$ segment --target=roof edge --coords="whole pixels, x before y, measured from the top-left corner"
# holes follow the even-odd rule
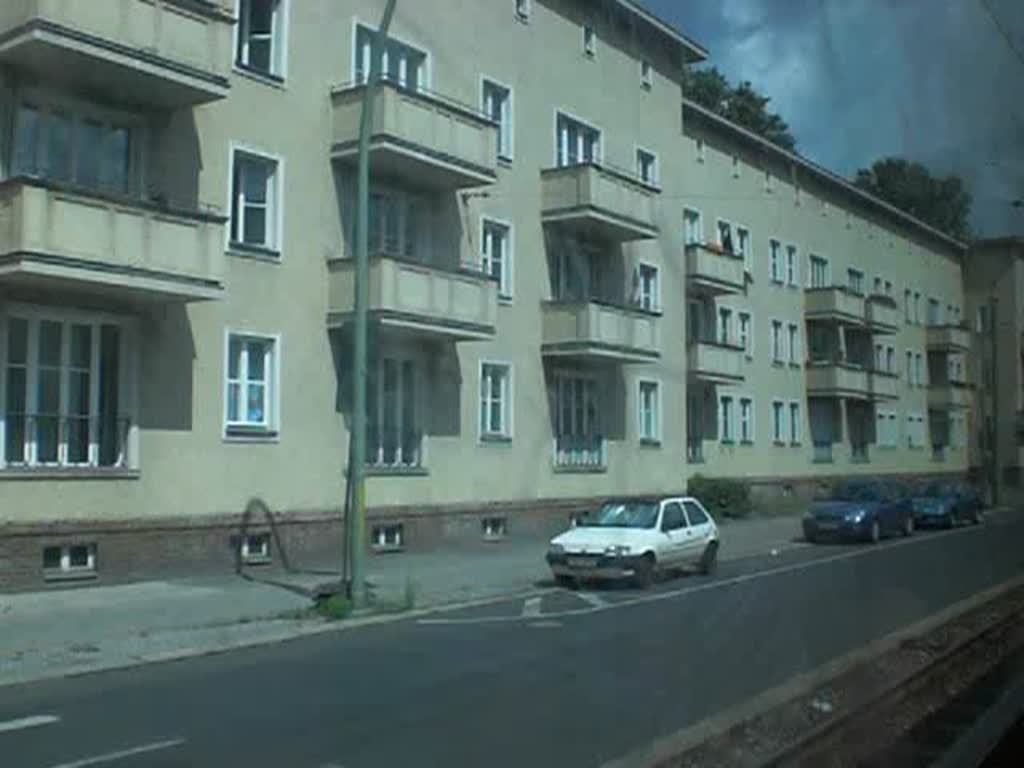
[[[710,54],[706,48],[685,35],[663,19],[639,5],[636,0],[616,0],[617,4],[629,12],[639,17],[683,47],[687,53],[686,62],[692,64],[707,60]]]
[[[684,97],[683,102],[684,108],[715,124],[759,145],[773,154],[792,162],[809,171],[819,179],[834,186],[838,187],[906,224],[930,236],[939,240],[963,254],[968,250],[969,245],[943,232],[881,199],[861,189],[840,175],[798,154],[785,149],[744,127],[727,119]]]

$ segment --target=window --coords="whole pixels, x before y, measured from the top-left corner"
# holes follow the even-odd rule
[[[884,280],[884,295],[891,297],[893,292],[893,283],[888,280]]]
[[[646,442],[656,442],[660,440],[660,394],[658,382],[649,381],[640,381],[638,385],[639,429],[640,440]]]
[[[787,284],[791,286],[797,286],[798,282],[797,265],[798,265],[797,256],[797,248],[790,244],[786,249],[786,276]]]
[[[895,359],[895,348],[889,345],[886,349],[885,371],[891,374],[895,373],[896,366]]]
[[[24,103],[17,105],[14,117],[13,144],[11,151],[12,174],[73,183],[85,188],[122,194],[131,194],[135,189],[133,153],[136,143],[135,129],[95,114],[79,114],[65,110]]]
[[[397,551],[403,549],[404,545],[404,525],[400,523],[395,524],[381,525],[372,527],[371,537],[374,549],[380,551]]]
[[[482,363],[480,371],[480,432],[483,437],[511,437],[510,411],[511,407],[511,368],[508,364]]]
[[[690,526],[696,526],[708,524],[708,516],[698,503],[691,501],[684,501],[683,503],[688,517]]]
[[[555,462],[557,466],[568,467],[601,468],[605,462],[603,437],[601,433],[600,404],[597,381],[593,378],[572,373],[559,373],[554,376],[552,397],[556,419]]]
[[[741,164],[740,159],[738,155],[733,155],[731,159],[732,167],[732,174],[733,178],[739,178],[741,174]]]
[[[241,558],[244,562],[257,563],[267,563],[270,559],[270,536],[267,532],[257,534],[248,534],[241,538],[240,549]]]
[[[425,198],[406,192],[383,187],[374,187],[370,189],[369,208],[368,251],[370,255],[384,255],[423,262],[430,261],[430,227],[428,219],[429,204]]]
[[[725,307],[719,307],[718,312],[718,343],[722,345],[727,345],[731,343],[732,335],[732,309]]]
[[[510,299],[513,295],[511,273],[511,229],[509,225],[489,219],[483,219],[482,226],[482,240],[481,269],[486,274],[494,278],[498,281],[499,296]]]
[[[914,386],[914,372],[915,372],[913,360],[913,352],[910,350],[906,350],[906,378],[908,386]]]
[[[717,229],[718,243],[721,248],[728,253],[734,254],[734,244],[732,232],[732,226],[728,221],[717,220]]]
[[[734,415],[734,402],[732,396],[720,396],[719,402],[720,420],[720,441],[723,443],[733,443],[735,440]]]
[[[771,193],[773,190],[773,177],[770,169],[764,169],[764,188],[766,192]]]
[[[829,280],[828,275],[828,264],[827,260],[819,256],[812,255],[810,258],[810,288],[823,288],[828,287]]]
[[[585,55],[592,58],[596,55],[596,35],[593,27],[587,25],[583,25],[582,32],[583,50]]]
[[[937,299],[929,298],[928,300],[926,321],[928,326],[937,326],[942,324],[941,309],[941,304]]]
[[[873,282],[873,289],[872,291],[873,295],[882,295],[882,278],[879,276],[875,276]]]
[[[490,80],[484,80],[482,87],[483,110],[498,126],[498,157],[505,160],[511,160],[513,156],[513,133],[512,90]]]
[[[876,444],[881,447],[894,448],[898,446],[898,431],[897,414],[894,412],[878,411],[876,414]]]
[[[367,464],[378,469],[403,471],[420,469],[423,463],[423,439],[420,427],[421,391],[425,379],[422,367],[412,354],[394,353],[380,356],[369,364],[367,390]]]
[[[26,308],[12,308],[11,314],[0,320],[3,382],[4,399],[0,406],[0,432],[3,436],[2,465],[9,467],[130,467],[128,452],[132,424],[121,395],[127,388],[124,370],[135,364],[125,339],[130,329],[121,322],[87,314],[69,314]]]
[[[915,383],[919,386],[923,387],[927,385],[924,374],[923,355],[918,351],[915,355]]]
[[[702,223],[702,217],[700,212],[693,209],[684,209],[684,239],[685,245],[699,244],[703,243]]]
[[[789,404],[789,415],[790,441],[792,445],[799,445],[802,440],[802,428],[800,407],[800,403],[794,401]]]
[[[531,13],[531,0],[515,0],[515,13],[517,18],[522,21],[528,21]]]
[[[81,573],[93,575],[96,571],[97,553],[97,546],[93,543],[88,544],[79,544],[52,546],[48,546],[43,549],[43,566],[44,576]]]
[[[740,398],[739,402],[740,406],[740,441],[743,443],[753,443],[754,437],[753,402],[752,398]]]
[[[799,325],[794,323],[789,323],[787,329],[788,335],[787,335],[789,358],[790,365],[800,365]]]
[[[922,415],[918,414],[908,414],[907,419],[907,432],[908,446],[911,448],[920,448],[924,447],[925,441],[925,434],[924,419]]]
[[[637,147],[636,156],[637,175],[642,182],[651,186],[657,186],[658,182],[658,172],[657,157],[654,153]]]
[[[696,159],[698,163],[704,163],[706,154],[705,147],[705,143],[703,139],[697,138],[695,142]]]
[[[267,75],[283,77],[284,45],[284,16],[282,7],[287,0],[239,0],[236,58],[236,65]]]
[[[233,154],[233,173],[231,215],[231,240],[233,245],[240,245],[273,251],[279,248],[279,236],[277,220],[280,190],[278,162],[269,158],[237,150]]]
[[[915,292],[913,302],[913,321],[916,325],[921,323],[921,309],[920,305],[921,295],[919,292]]]
[[[848,285],[848,289],[853,293],[859,295],[863,295],[864,285],[864,274],[859,270],[852,268],[847,269]]]
[[[976,327],[978,333],[988,333],[991,327],[989,307],[986,305],[982,305],[977,308]]]
[[[752,316],[746,312],[740,312],[738,315],[738,342],[748,357],[752,357],[753,351]]]
[[[273,433],[276,429],[276,340],[268,337],[258,337],[229,333],[226,396],[226,425],[228,434]]]
[[[683,529],[687,527],[687,521],[682,507],[679,502],[666,502],[663,509],[661,528],[662,532],[668,532]]]
[[[909,324],[912,323],[913,317],[912,294],[911,290],[907,289],[904,292],[905,322]]]
[[[773,442],[777,444],[784,444],[784,414],[785,404],[781,401],[775,400],[772,404],[772,430]]]
[[[563,167],[589,163],[599,162],[601,154],[601,135],[600,131],[575,119],[559,113],[556,120],[556,132],[557,166]]]
[[[750,247],[750,235],[749,230],[743,227],[737,227],[736,232],[736,242],[738,255],[742,256],[744,261],[744,266],[747,273],[752,273],[752,255]]]
[[[481,519],[481,530],[483,538],[490,541],[503,539],[507,537],[508,531],[507,518],[503,516],[489,516]]]
[[[774,319],[771,324],[771,339],[772,361],[776,363],[781,363],[784,359],[784,354],[783,347],[784,343],[783,334],[783,323]]]
[[[646,311],[653,312],[659,309],[658,270],[654,265],[640,263],[636,269],[637,284],[636,304]]]
[[[648,90],[652,88],[653,79],[651,63],[647,60],[642,60],[640,63],[640,69],[641,83],[642,87]]]
[[[778,241],[774,239],[770,241],[770,276],[772,281],[778,283],[782,283],[781,249],[781,245]]]
[[[372,44],[377,35],[377,31],[361,25],[356,27],[355,72],[355,82],[364,84],[369,76],[371,64],[371,48],[376,51],[382,79],[413,91],[427,86],[427,53],[389,37],[382,51],[378,50],[381,46]]]

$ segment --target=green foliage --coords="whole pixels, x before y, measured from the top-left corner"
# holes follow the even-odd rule
[[[319,615],[330,620],[340,620],[348,617],[352,610],[352,604],[348,597],[339,593],[330,596],[317,601],[316,606],[316,610]]]
[[[752,509],[749,484],[741,480],[721,478],[709,478],[697,473],[688,481],[688,493],[696,498],[716,517],[729,517],[736,518],[748,516]]]
[[[953,237],[962,240],[969,240],[971,235],[968,223],[972,202],[972,198],[963,180],[957,176],[936,177],[922,164],[895,157],[889,157],[875,162],[870,169],[860,169],[853,182],[860,188]]]
[[[748,129],[786,150],[795,151],[796,143],[787,123],[778,114],[767,111],[771,99],[757,92],[748,80],[734,87],[716,67],[708,69],[686,70],[683,81],[683,92],[684,96],[711,111]]]

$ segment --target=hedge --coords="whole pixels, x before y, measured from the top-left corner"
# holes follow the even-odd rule
[[[690,478],[688,484],[688,493],[697,498],[714,516],[735,518],[747,516],[752,511],[750,485],[742,480],[719,478],[710,478],[697,474]]]

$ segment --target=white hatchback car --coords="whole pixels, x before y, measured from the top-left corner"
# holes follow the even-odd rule
[[[698,500],[691,497],[661,497],[637,500],[610,501],[597,510],[581,517],[572,528],[551,540],[546,559],[557,581],[562,585],[571,586],[584,579],[630,579],[640,586],[647,586],[656,572],[667,572],[695,566],[703,573],[710,573],[716,566],[720,532],[711,516]]]

